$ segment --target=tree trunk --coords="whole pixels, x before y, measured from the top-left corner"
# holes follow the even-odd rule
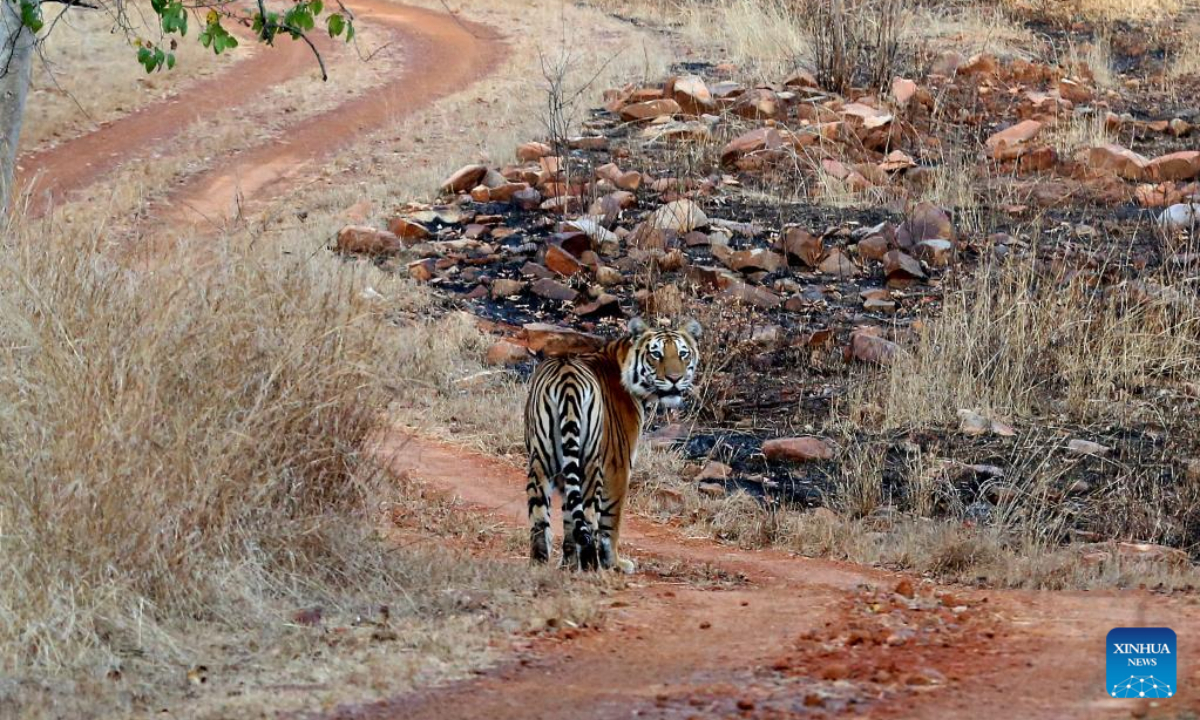
[[[20,4],[14,0],[0,0],[0,225],[2,225],[12,198],[18,144],[31,77],[34,52],[35,35],[21,23]]]

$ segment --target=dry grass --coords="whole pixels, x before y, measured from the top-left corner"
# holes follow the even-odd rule
[[[1046,140],[1058,152],[1060,157],[1069,158],[1082,149],[1094,147],[1115,141],[1107,126],[1105,114],[1101,112],[1092,112],[1088,113],[1076,113],[1061,121],[1051,128]]]
[[[1145,21],[1154,21],[1178,14],[1186,5],[1186,0],[1069,0],[1065,2],[1058,0],[1002,0],[1001,6],[1011,12],[1066,23],[1077,19],[1101,23]]]
[[[812,48],[798,4],[789,0],[716,0],[712,2],[684,2],[681,8],[683,19],[682,34],[694,46],[720,49],[728,60],[738,66],[740,72],[755,79],[777,81],[799,66],[812,62]]]
[[[1165,76],[1167,80],[1176,80],[1180,78],[1191,76],[1200,76],[1200,18],[1193,16],[1184,26],[1180,34],[1181,41],[1179,45],[1174,48],[1167,62]]]

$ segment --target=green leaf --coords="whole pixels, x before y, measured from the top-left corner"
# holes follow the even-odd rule
[[[209,31],[204,31],[199,35],[199,40],[203,47],[209,48],[213,40],[213,37]]]
[[[31,2],[25,2],[23,1],[20,6],[21,12],[21,24],[28,28],[35,33],[39,32],[44,26],[39,5]]]
[[[167,59],[166,63],[168,69],[173,69],[176,62],[176,58],[173,52],[167,55]]]
[[[345,27],[345,22],[341,14],[332,14],[327,19],[327,26],[330,37],[335,37],[341,34]]]
[[[354,26],[352,21],[347,24],[346,42],[349,43],[353,38],[355,34]]]
[[[323,3],[319,0],[311,0],[309,4],[310,9],[311,13],[315,16],[320,15],[323,9]]]

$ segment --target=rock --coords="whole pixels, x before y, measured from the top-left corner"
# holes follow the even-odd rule
[[[954,255],[954,244],[948,240],[938,239],[922,240],[916,247],[916,255],[933,266],[944,267],[952,263]]]
[[[902,578],[894,588],[894,592],[897,594],[910,599],[915,597],[915,590],[912,581],[907,578]]]
[[[681,199],[667,203],[654,212],[650,219],[650,224],[654,229],[663,230],[671,230],[679,234],[683,234],[708,225],[708,219],[704,212],[692,201],[687,199]]]
[[[824,440],[811,436],[778,438],[768,440],[763,443],[762,452],[768,460],[796,462],[818,460],[828,460],[833,458],[833,450]]]
[[[884,259],[889,249],[889,245],[886,239],[879,235],[872,235],[860,241],[857,246],[858,252],[862,259],[880,261]]]
[[[511,202],[522,210],[529,211],[537,210],[540,206],[542,201],[542,196],[536,189],[527,187],[527,188],[512,193]]]
[[[721,165],[731,165],[740,158],[747,155],[765,150],[775,150],[783,147],[784,143],[782,136],[778,130],[772,127],[760,127],[745,133],[732,140],[721,151]]]
[[[893,342],[864,331],[856,330],[851,333],[850,353],[853,358],[862,362],[880,365],[890,365],[901,352],[900,346]]]
[[[898,106],[902,107],[906,107],[917,92],[918,88],[917,84],[911,80],[899,77],[895,77],[892,82],[891,88],[892,96]]]
[[[679,77],[674,80],[673,87],[673,97],[683,111],[689,114],[698,115],[711,111],[716,106],[712,96],[705,83],[699,76],[693,74]]]
[[[727,301],[740,302],[764,309],[773,309],[779,306],[782,302],[780,297],[767,289],[738,281],[731,282],[718,293],[717,297]]]
[[[990,151],[993,158],[999,160],[1015,159],[1028,150],[1028,142],[1038,135],[1045,125],[1041,122],[1031,119],[1022,121],[991,135],[985,142],[985,147]]]
[[[784,86],[790,88],[819,88],[816,77],[810,72],[801,68],[796,70],[791,76],[784,80]]]
[[[756,88],[742,93],[730,108],[731,112],[740,117],[752,120],[764,120],[777,118],[781,109],[778,96],[774,91],[764,88]]]
[[[544,211],[557,214],[568,214],[575,213],[580,211],[582,202],[579,197],[571,195],[564,195],[553,197],[542,202],[538,207]]]
[[[579,316],[609,316],[621,314],[618,297],[607,293],[602,293],[591,302],[577,305],[574,309],[575,314]]]
[[[1181,151],[1155,158],[1148,163],[1147,170],[1150,179],[1157,182],[1170,181],[1183,181],[1192,179],[1200,175],[1200,151]]]
[[[603,338],[574,330],[569,328],[540,323],[523,325],[523,335],[529,349],[534,352],[540,352],[547,356],[557,356],[591,352],[599,349],[605,343]]]
[[[1193,228],[1200,224],[1200,203],[1179,203],[1169,207],[1159,216],[1158,221],[1161,227],[1168,230]]]
[[[499,340],[491,345],[486,353],[485,360],[486,364],[496,366],[506,366],[519,364],[530,358],[529,350],[523,346],[504,340]]]
[[[544,278],[534,282],[531,288],[534,293],[545,298],[565,302],[572,302],[578,298],[578,292],[552,279]]]
[[[473,164],[462,167],[441,183],[441,190],[448,193],[460,193],[465,192],[480,184],[489,170],[485,165]]]
[[[568,148],[576,150],[603,150],[608,148],[608,137],[602,136],[577,136],[568,138],[567,142]]]
[[[895,312],[897,306],[895,302],[889,299],[883,298],[869,298],[864,301],[863,306],[864,310],[869,312],[886,313],[890,313]]]
[[[781,326],[773,324],[760,326],[754,328],[751,334],[751,342],[757,345],[771,347],[777,346],[780,342],[783,336],[783,330]]]
[[[698,487],[699,492],[710,497],[724,497],[726,493],[724,486],[722,484],[707,482],[705,483],[701,483]]]
[[[620,284],[623,280],[623,276],[617,269],[610,266],[601,266],[595,269],[596,280],[603,286],[608,287]]]
[[[804,229],[792,227],[786,230],[781,239],[782,248],[788,256],[794,257],[809,267],[816,268],[824,254],[824,247],[822,241]]]
[[[703,467],[696,476],[696,481],[712,481],[716,480],[723,481],[729,479],[733,474],[732,468],[724,463],[716,461],[709,461]]]
[[[391,232],[364,226],[351,225],[342,228],[337,234],[335,249],[338,253],[353,254],[380,255],[400,252],[403,246],[399,237]]]
[[[1114,174],[1124,179],[1139,181],[1147,178],[1149,161],[1143,156],[1119,145],[1110,143],[1083,150],[1075,157],[1094,172],[1102,174]]]
[[[1071,79],[1064,78],[1059,81],[1058,86],[1059,95],[1073,103],[1086,103],[1091,101],[1093,94],[1091,89]]]
[[[835,276],[841,278],[848,277],[852,277],[858,274],[859,269],[842,251],[837,248],[832,248],[825,259],[818,265],[817,269],[822,273]]]
[[[763,248],[756,248],[738,251],[731,251],[723,246],[713,246],[712,253],[724,264],[734,270],[746,273],[758,271],[773,272],[785,264],[783,257],[777,253]]]
[[[1068,442],[1067,446],[1067,450],[1075,454],[1100,457],[1105,457],[1111,452],[1112,448],[1095,442],[1081,439],[1073,439]]]
[[[583,267],[576,257],[559,246],[551,244],[546,246],[544,262],[545,266],[562,276],[569,277],[581,272]]]
[[[883,172],[890,172],[915,167],[916,163],[912,157],[906,153],[900,150],[894,150],[886,155],[883,162],[878,165],[878,169]]]
[[[506,202],[511,203],[516,193],[530,189],[529,183],[521,182],[509,182],[497,187],[489,189],[489,199],[493,202]]]
[[[979,414],[969,410],[959,410],[958,415],[960,419],[960,432],[969,436],[976,436],[983,435],[989,432],[991,427],[991,421]]]
[[[884,271],[889,279],[897,278],[902,279],[924,279],[926,274],[917,260],[905,253],[898,250],[891,250],[884,255]]]
[[[539,142],[526,142],[517,147],[515,153],[517,159],[521,162],[535,162],[544,157],[552,155],[553,151],[549,145]]]
[[[679,103],[672,99],[655,99],[626,105],[620,109],[620,117],[627,122],[634,122],[650,120],[662,116],[672,116],[682,112]]]
[[[527,283],[523,281],[504,278],[498,278],[492,282],[490,292],[492,299],[498,299],[518,295],[527,287]]]
[[[947,213],[943,210],[927,202],[922,202],[917,205],[903,223],[897,228],[896,239],[901,248],[912,249],[922,240],[934,239],[955,240],[955,234],[953,226]]]
[[[417,222],[405,218],[397,217],[388,222],[388,231],[395,235],[403,241],[419,241],[429,238],[431,235],[430,231],[423,225]],[[412,244],[412,242],[408,242],[404,244]]]
[[[436,269],[436,262],[432,259],[422,259],[411,262],[407,266],[407,273],[410,278],[419,283],[424,283],[428,282],[434,277],[434,273]]]

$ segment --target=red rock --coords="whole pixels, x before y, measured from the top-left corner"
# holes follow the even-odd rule
[[[1091,89],[1073,80],[1064,78],[1058,81],[1058,90],[1061,96],[1074,103],[1085,103],[1091,101],[1093,94]]]
[[[391,232],[364,226],[352,226],[343,227],[337,235],[335,249],[339,253],[353,254],[380,255],[399,252],[403,246],[401,239]]]
[[[655,229],[664,230],[670,230],[682,234],[708,225],[708,219],[704,212],[692,200],[682,199],[670,202],[662,206],[651,216],[649,224]]]
[[[993,134],[985,141],[985,145],[991,152],[993,159],[1004,160],[1016,158],[1028,150],[1028,142],[1038,135],[1045,125],[1037,120],[1025,120]]]
[[[606,293],[602,293],[594,300],[590,302],[577,305],[574,309],[575,314],[579,316],[620,315],[620,308],[617,296]]]
[[[884,157],[884,161],[877,166],[879,171],[884,172],[890,172],[915,167],[916,163],[912,157],[906,153],[900,150],[894,150]]]
[[[894,592],[906,598],[913,598],[915,595],[914,587],[910,579],[906,578],[902,578],[894,588]]]
[[[728,479],[733,476],[733,471],[731,467],[718,461],[709,461],[700,470],[694,480],[701,481],[711,481],[718,480],[722,481]]]
[[[788,256],[794,257],[810,267],[816,268],[824,254],[824,247],[820,238],[814,236],[805,229],[793,227],[785,230],[781,242],[782,248]]]
[[[522,333],[530,350],[542,353],[547,356],[555,356],[591,352],[603,346],[604,338],[563,327],[540,323],[524,324]]]
[[[542,196],[536,189],[528,187],[527,188],[515,191],[511,197],[511,202],[521,209],[527,211],[537,210],[540,206],[542,201]]]
[[[711,93],[702,79],[696,75],[685,75],[675,79],[672,88],[672,96],[684,112],[693,115],[698,115],[709,112],[716,107]]]
[[[768,440],[763,443],[762,450],[767,460],[788,461],[794,461],[828,460],[833,458],[833,450],[825,441],[819,438],[810,436],[803,437],[777,438]]]
[[[901,352],[899,345],[893,342],[864,331],[858,330],[851,333],[850,353],[853,358],[860,361],[880,365],[890,365]]]
[[[571,302],[577,299],[578,292],[552,279],[543,278],[534,282],[531,288],[534,293],[544,298],[566,302]]]
[[[465,192],[480,184],[489,170],[485,165],[473,164],[462,167],[443,182],[441,188],[444,192],[453,193]]]
[[[889,249],[889,245],[886,239],[879,235],[872,235],[859,242],[857,246],[860,257],[864,259],[879,261],[883,260]]]
[[[582,271],[582,264],[571,254],[558,245],[550,244],[546,248],[544,263],[548,268],[562,276],[569,277]]]
[[[436,262],[432,259],[415,260],[406,267],[410,278],[419,283],[425,283],[433,278],[436,267]]]
[[[491,345],[486,352],[485,363],[491,365],[507,366],[520,364],[531,357],[529,351],[526,347],[504,340],[499,340]]]
[[[1153,159],[1148,163],[1147,168],[1149,179],[1160,182],[1165,181],[1183,181],[1192,179],[1200,175],[1200,151],[1193,150],[1176,152]]]
[[[1019,167],[1022,172],[1040,172],[1052,169],[1058,162],[1058,153],[1054,148],[1048,145],[1044,145],[1023,153],[1018,162]]]
[[[553,150],[549,145],[539,142],[527,142],[518,146],[515,152],[516,158],[522,162],[533,162],[552,154]]]
[[[784,80],[784,86],[791,88],[799,87],[800,88],[818,88],[818,84],[814,75],[808,71],[803,69],[798,69],[790,76]]]
[[[917,256],[934,266],[945,267],[953,261],[955,248],[952,242],[946,240],[934,239],[932,240],[924,240],[918,243],[916,250]]]
[[[495,299],[517,295],[521,293],[527,285],[524,281],[502,278],[498,278],[492,282],[490,295]]]
[[[906,107],[917,92],[918,88],[917,84],[913,81],[905,78],[895,77],[892,82],[891,89],[893,98],[899,107]]]
[[[580,136],[568,138],[567,144],[569,148],[577,150],[605,150],[608,146],[608,138],[604,136]]]
[[[1130,180],[1142,180],[1147,177],[1149,161],[1143,156],[1119,145],[1111,143],[1087,149],[1077,154],[1077,159],[1084,163],[1094,172],[1114,174],[1122,178]]]
[[[953,226],[947,213],[943,210],[927,202],[922,202],[917,205],[897,230],[896,236],[897,242],[903,248],[912,248],[922,240],[933,239],[953,240],[955,236]]]
[[[620,116],[625,122],[630,122],[651,120],[661,116],[671,116],[682,112],[679,103],[672,99],[657,99],[626,105],[620,109]]]
[[[986,75],[993,76],[999,71],[999,65],[995,56],[989,53],[983,53],[972,56],[966,63],[960,65],[957,70],[958,74],[963,76],[980,75]]]
[[[553,197],[544,201],[538,206],[541,210],[552,213],[561,214],[566,214],[577,213],[581,208],[582,201],[578,196],[570,195],[561,195],[563,196]]]
[[[488,203],[491,199],[491,191],[486,185],[478,185],[470,190],[470,196],[473,201],[479,203]]]
[[[734,114],[744,118],[753,120],[768,119],[773,119],[779,116],[781,109],[779,100],[775,92],[764,88],[757,88],[741,94],[729,110]]]
[[[839,277],[852,277],[858,274],[859,270],[857,266],[837,248],[832,248],[828,255],[819,265],[817,269],[822,273]]]
[[[884,271],[889,279],[924,279],[926,274],[918,261],[910,255],[898,250],[891,250],[884,255]]]
[[[777,129],[770,127],[762,127],[750,131],[739,136],[727,144],[721,152],[721,165],[727,165],[731,164],[743,156],[765,150],[774,150],[784,146],[783,137]]]
[[[738,281],[733,281],[718,293],[717,297],[730,302],[739,302],[765,309],[772,309],[778,307],[782,302],[780,297],[767,289]]]
[[[713,255],[719,259],[727,266],[740,272],[751,272],[758,271],[773,272],[779,269],[785,262],[782,256],[777,253],[761,248],[757,248],[738,251],[730,251],[724,246],[713,246]]]

